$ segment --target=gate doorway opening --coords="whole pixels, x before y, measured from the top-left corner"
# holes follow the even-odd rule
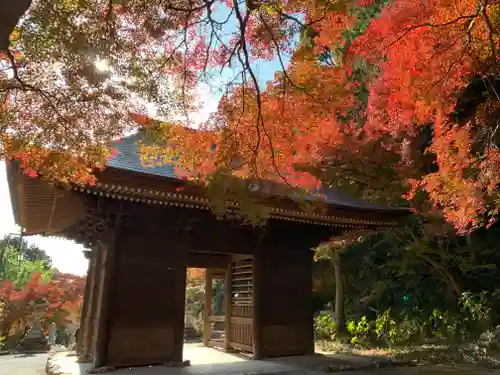
[[[185,350],[195,344],[229,353],[239,353],[242,358],[250,358],[253,353],[253,317],[254,313],[253,288],[253,265],[251,256],[233,256],[228,257],[227,268],[187,268],[184,340],[184,360],[192,360],[186,356],[193,350]]]

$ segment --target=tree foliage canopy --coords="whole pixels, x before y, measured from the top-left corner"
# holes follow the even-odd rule
[[[263,2],[256,0],[61,0],[49,2],[35,1],[10,35],[10,48],[3,51],[0,78],[0,134],[3,138],[2,155],[21,159],[29,174],[43,173],[45,177],[81,183],[92,182],[91,167],[103,165],[108,141],[140,125],[154,130],[158,154],[174,145],[181,149],[180,167],[189,177],[209,179],[212,174],[268,179],[313,190],[319,183],[339,187],[365,199],[399,201],[403,198],[416,209],[442,212],[458,229],[466,231],[492,223],[500,208],[498,185],[500,181],[498,52],[500,7],[494,0],[422,0],[275,0]],[[200,82],[209,82],[220,72],[226,72],[233,71],[216,112],[195,132],[179,124],[189,125],[196,103],[195,92]],[[283,69],[263,88],[254,64],[259,60],[278,61]],[[149,121],[150,108],[161,121]]]
[[[6,235],[3,239],[0,240],[0,249],[4,249],[9,245],[22,255],[23,260],[34,261],[45,261],[47,270],[51,268],[52,260],[46,253],[44,250],[33,244],[29,245],[25,239],[21,239],[17,236]]]

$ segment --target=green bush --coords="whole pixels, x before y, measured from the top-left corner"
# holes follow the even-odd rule
[[[354,321],[349,321],[347,324],[347,329],[351,336],[351,343],[363,343],[368,341],[373,328],[371,323],[368,321],[366,316],[363,316],[357,323]]]
[[[375,323],[375,332],[378,339],[382,339],[389,347],[401,340],[397,340],[400,338],[398,334],[398,325],[394,317],[391,316],[391,311],[392,310],[388,309],[381,314],[378,314]]]
[[[411,313],[394,313],[390,308],[375,315],[372,321],[367,316],[363,316],[358,320],[350,320],[347,324],[347,330],[350,336],[350,342],[359,345],[380,344],[390,347],[394,345],[407,345],[423,343],[427,339],[437,339],[455,342],[475,340],[486,337],[488,332],[492,332],[493,328],[491,315],[494,310],[492,301],[493,293],[482,292],[478,294],[465,293],[459,300],[458,309],[445,311],[435,308],[429,314],[416,308]],[[329,339],[335,336],[335,326],[330,315],[321,315],[316,320],[316,333],[318,338]]]
[[[336,324],[333,319],[331,314],[319,314],[315,319],[315,331],[317,339],[324,339],[333,340],[336,332]]]

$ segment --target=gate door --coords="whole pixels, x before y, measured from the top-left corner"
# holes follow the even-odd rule
[[[233,348],[247,352],[253,353],[253,286],[252,258],[236,261],[232,263],[231,291],[232,306],[231,308],[229,345]]]

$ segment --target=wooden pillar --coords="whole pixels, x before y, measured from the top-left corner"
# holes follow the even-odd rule
[[[94,338],[94,346],[93,367],[98,368],[106,365],[107,357],[109,333],[109,317],[110,301],[112,290],[112,275],[115,263],[115,253],[114,249],[116,230],[109,231],[100,243],[101,257],[101,262],[99,271],[99,281],[97,301],[96,324]]]
[[[185,283],[186,275],[185,258],[182,250],[177,251],[175,242],[167,242],[161,236],[161,232],[156,232],[148,226],[141,228],[138,217],[137,221],[128,222],[126,229],[121,230],[116,239],[116,252],[113,276],[110,315],[108,330],[109,334],[107,341],[106,366],[122,367],[156,365],[168,363],[177,365],[183,360],[182,351],[184,331],[185,297]],[[172,249],[164,249],[166,242],[173,245]]]
[[[184,331],[185,327],[184,325],[185,321],[185,308],[186,286],[186,279],[187,267],[185,266],[186,258],[187,253],[182,252],[183,263],[177,267],[178,269],[177,273],[178,277],[178,281],[180,288],[181,293],[179,293],[177,300],[178,306],[183,310],[179,316],[180,319],[176,319],[172,321],[174,328],[173,343],[173,347],[171,356],[173,362],[182,362],[183,360]]]
[[[90,251],[85,250],[83,253],[85,257],[88,261],[88,268],[85,283],[83,303],[80,320],[80,325],[78,333],[77,338],[76,352],[79,359],[84,359],[83,357],[84,349],[87,343],[89,326],[91,325],[90,313],[91,287],[93,275],[93,270],[94,262],[91,255],[92,255]]]
[[[253,358],[258,360],[263,358],[263,339],[262,330],[263,326],[262,322],[263,304],[262,281],[262,250],[259,245],[252,259],[253,277],[253,307],[254,311],[253,328]]]
[[[89,322],[87,329],[84,333],[85,338],[83,351],[81,359],[81,362],[93,360],[95,349],[94,342],[97,323],[97,316],[99,301],[98,302],[99,293],[102,259],[102,252],[100,246],[94,246],[91,254],[92,268],[92,272],[89,289],[90,290],[89,297]]]
[[[292,243],[278,244],[268,244],[261,254],[261,261],[256,263],[254,271],[256,276],[257,286],[254,292],[255,300],[255,334],[254,341],[257,346],[260,342],[261,347],[256,346],[257,354],[264,357],[299,355],[314,353],[314,345],[313,318],[311,303],[312,285],[312,252],[302,248],[294,248]]]
[[[233,266],[232,255],[228,255],[228,265],[226,270],[225,279],[225,287],[224,291],[225,293],[224,297],[225,307],[225,324],[224,333],[225,331],[224,340],[224,350],[228,352],[231,348],[230,344],[231,340],[231,326],[232,304],[232,272]]]
[[[205,291],[204,314],[204,320],[203,343],[204,346],[208,346],[211,337],[212,331],[210,319],[212,312],[212,285],[213,277],[212,273],[210,269],[206,269],[205,276]]]
[[[336,251],[333,259],[335,278],[336,285],[335,300],[335,315],[336,329],[337,333],[344,333],[346,329],[345,324],[345,319],[344,315],[345,311],[344,302],[345,295],[344,294],[344,290],[342,270],[341,255],[339,251]]]

